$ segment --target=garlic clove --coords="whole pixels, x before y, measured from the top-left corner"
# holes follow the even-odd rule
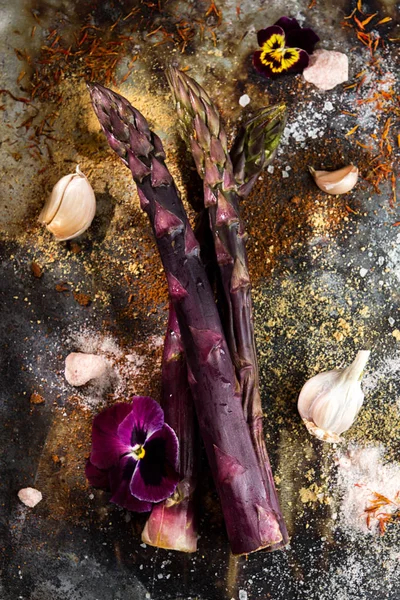
[[[351,365],[345,369],[320,373],[306,382],[300,393],[298,401],[298,411],[309,432],[321,440],[333,443],[340,441],[340,435],[349,429],[354,422],[362,405],[364,398],[360,382],[365,365],[370,355],[370,351],[360,351]]]
[[[346,193],[352,190],[358,181],[358,168],[352,164],[335,171],[328,171],[316,170],[312,167],[309,167],[309,170],[314,179],[317,186],[323,191],[329,194],[334,195]]]
[[[56,214],[59,208],[64,194],[67,187],[70,182],[76,175],[74,172],[73,174],[67,175],[61,178],[53,188],[49,198],[45,204],[39,216],[39,222],[46,224],[50,223]]]
[[[48,200],[39,217],[39,221],[45,224],[59,242],[75,238],[83,233],[90,225],[95,215],[96,209],[96,199],[92,188],[86,176],[83,174],[78,165],[75,173],[64,177],[55,185]]]

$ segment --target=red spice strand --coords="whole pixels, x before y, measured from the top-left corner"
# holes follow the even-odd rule
[[[0,89],[0,94],[7,94],[13,99],[16,101],[26,103],[24,104],[29,104],[31,101],[31,99],[22,97],[18,97],[13,94],[13,93],[6,89]]]

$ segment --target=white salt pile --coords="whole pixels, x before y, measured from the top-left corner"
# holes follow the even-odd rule
[[[400,499],[400,463],[385,463],[384,456],[385,448],[381,445],[372,445],[363,448],[355,446],[346,451],[339,451],[337,456],[338,474],[338,486],[342,494],[342,499],[338,514],[339,522],[344,529],[362,533],[377,533],[379,529],[379,518],[381,513],[393,514],[397,512]],[[380,494],[392,502],[385,505],[375,513],[367,513],[366,509],[371,507],[376,499],[376,494]],[[366,518],[370,515],[370,520]]]

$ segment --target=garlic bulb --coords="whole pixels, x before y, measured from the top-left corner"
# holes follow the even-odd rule
[[[329,194],[335,195],[349,192],[356,185],[358,178],[358,168],[353,165],[350,165],[333,172],[327,171],[319,171],[309,166],[309,170],[315,181],[315,182],[320,189]]]
[[[46,203],[39,216],[39,221],[45,225],[53,234],[58,241],[68,240],[78,236],[88,229],[91,224],[96,212],[96,199],[92,188],[87,178],[81,171],[78,164],[75,173],[62,177],[54,187]]]
[[[355,420],[364,400],[364,394],[361,389],[361,380],[364,368],[370,355],[370,351],[359,351],[353,363],[345,369],[322,372],[308,380],[301,390],[298,401],[298,411],[309,432],[321,440],[333,443],[340,441],[340,434],[348,430]]]

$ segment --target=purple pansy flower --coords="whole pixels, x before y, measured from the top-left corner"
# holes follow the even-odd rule
[[[111,490],[112,494],[111,501],[129,510],[143,512],[151,510],[152,503],[157,503],[172,495],[179,481],[177,470],[178,460],[178,440],[173,430],[164,421],[163,411],[157,402],[150,397],[133,397],[132,404],[118,403],[102,412],[94,418],[92,433],[92,450],[86,466],[86,476],[92,486]]]
[[[256,70],[266,77],[273,78],[285,72],[301,72],[308,66],[309,60],[309,54],[312,54],[315,45],[320,39],[316,33],[310,28],[301,28],[296,18],[282,17],[272,26],[257,32],[258,43],[262,50],[253,53],[253,63]]]

